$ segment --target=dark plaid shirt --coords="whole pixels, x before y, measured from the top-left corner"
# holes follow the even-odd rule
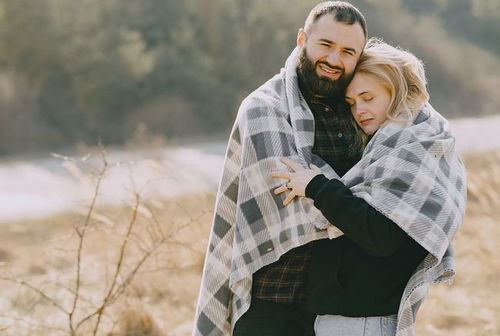
[[[304,96],[314,116],[315,122],[315,137],[312,152],[327,162],[341,176],[351,168],[360,158],[360,154],[352,149],[355,131],[353,125],[349,108],[345,102],[339,99],[334,102],[324,102],[317,100],[310,96]],[[285,303],[296,303],[305,302],[305,287],[306,271],[311,258],[311,250],[314,242],[290,250],[276,262],[262,268],[253,275],[253,282],[252,295],[261,299]]]

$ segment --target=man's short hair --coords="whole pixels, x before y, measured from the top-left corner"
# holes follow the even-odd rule
[[[309,14],[305,22],[304,30],[309,33],[311,28],[318,19],[322,16],[328,14],[332,14],[337,22],[340,22],[351,25],[358,23],[360,24],[363,30],[366,39],[367,35],[366,21],[364,15],[355,7],[351,4],[347,2],[341,1],[328,1],[321,3],[314,7]]]

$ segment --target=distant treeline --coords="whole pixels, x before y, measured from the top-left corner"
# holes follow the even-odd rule
[[[0,0],[0,155],[49,150],[73,146],[78,143],[95,144],[99,137],[106,144],[121,144],[129,141],[138,131],[167,139],[183,137],[207,136],[227,132],[233,122],[239,104],[244,97],[277,72],[294,46],[297,29],[301,27],[310,8],[317,3],[298,0],[89,0],[79,1],[57,0]],[[352,2],[363,11],[367,19],[370,36],[381,36],[388,42],[399,45],[412,51],[426,63],[432,104],[447,117],[484,115],[500,111],[500,95],[496,94],[500,82],[500,2],[488,0],[361,0]]]

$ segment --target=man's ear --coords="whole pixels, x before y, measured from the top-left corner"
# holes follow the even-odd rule
[[[306,33],[303,28],[300,28],[297,35],[297,46],[301,48],[305,44],[307,37]]]

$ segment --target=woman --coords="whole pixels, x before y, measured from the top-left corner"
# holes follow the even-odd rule
[[[316,335],[370,336],[381,335],[413,335],[415,331],[415,313],[425,296],[428,283],[445,280],[454,274],[450,243],[462,219],[465,205],[465,171],[454,149],[454,140],[448,130],[446,121],[429,106],[422,63],[414,55],[376,40],[370,40],[356,69],[356,73],[346,92],[346,101],[350,106],[353,117],[360,130],[359,145],[365,147],[361,161],[341,178],[327,178],[318,167],[311,164],[309,170],[286,158],[281,159],[293,172],[274,172],[270,177],[290,180],[274,192],[279,195],[289,190],[283,205],[289,205],[295,197],[306,197],[314,200],[314,205],[343,235],[337,239],[319,241],[315,243],[308,281],[308,307],[318,315],[315,324]]]

